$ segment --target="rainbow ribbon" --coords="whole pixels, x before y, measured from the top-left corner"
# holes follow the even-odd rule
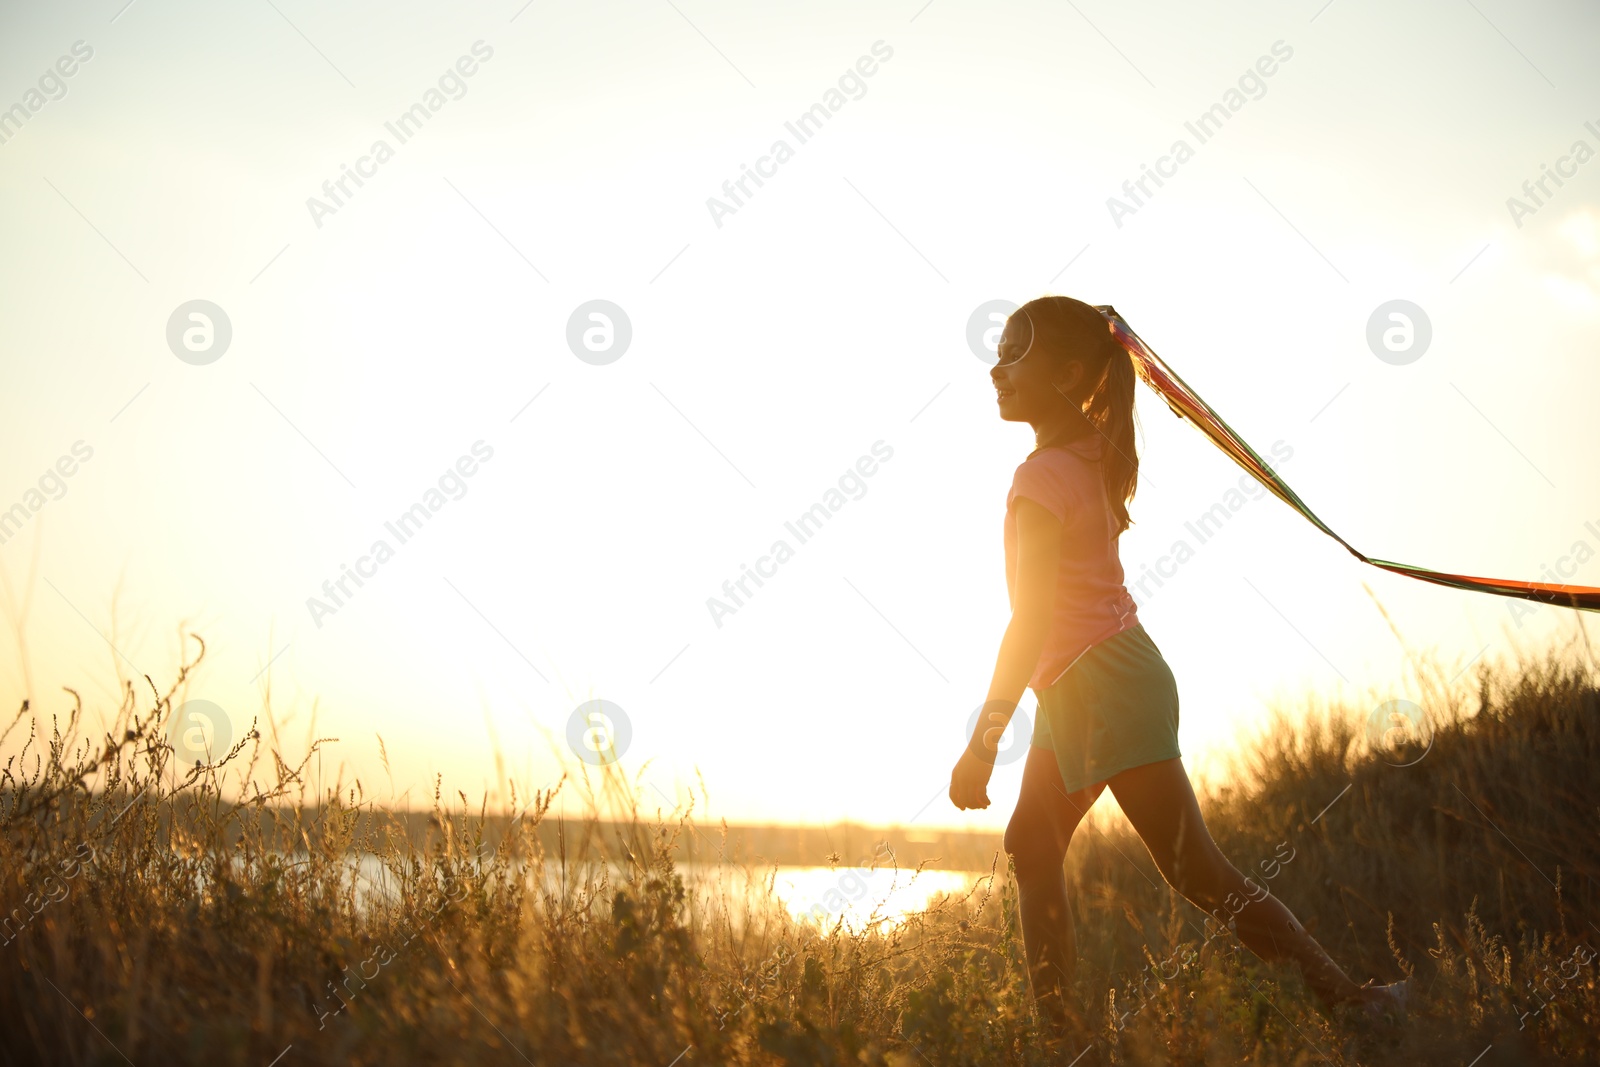
[[[1453,588],[1482,592],[1591,611],[1600,611],[1600,588],[1489,578],[1435,571],[1427,568],[1373,558],[1354,548],[1316,516],[1287,483],[1197,394],[1153,352],[1110,304],[1095,306],[1108,320],[1111,332],[1132,357],[1138,376],[1165,401],[1175,415],[1190,422],[1236,463],[1360,561],[1399,574]]]

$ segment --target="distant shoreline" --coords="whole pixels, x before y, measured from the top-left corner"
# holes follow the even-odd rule
[[[923,863],[929,870],[988,872],[997,858],[1006,867],[1000,831],[966,831],[844,823],[822,826],[690,822],[682,826],[674,846],[674,862],[707,864],[722,862],[759,867],[870,867],[880,844],[887,844],[894,858],[881,858],[876,866],[912,869]],[[619,836],[633,848],[647,847],[654,828],[651,820],[571,819],[550,812],[537,826],[537,838],[549,857],[564,854],[573,862],[614,853]],[[367,808],[356,814],[355,838],[400,833],[416,848],[444,834],[431,811],[396,811]],[[260,833],[272,839],[275,820],[295,818],[294,807],[266,807],[256,814],[238,807],[228,824],[227,838],[230,845],[241,836],[240,822],[259,820]],[[464,848],[477,849],[478,816],[452,813],[448,817],[450,832]],[[482,849],[498,848],[512,819],[503,815],[485,815],[482,820]],[[315,844],[325,817],[345,814],[308,805],[298,810],[306,835]],[[663,826],[676,826],[670,816],[663,816]]]

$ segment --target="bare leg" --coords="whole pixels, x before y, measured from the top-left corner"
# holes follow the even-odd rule
[[[1068,1037],[1081,1030],[1081,1018],[1073,999],[1076,952],[1063,863],[1074,830],[1103,790],[1103,784],[1070,795],[1065,790],[1053,751],[1030,747],[1018,802],[1005,834],[1005,847],[1015,864],[1022,932],[1034,998],[1042,1018],[1057,1037]]]
[[[1248,881],[1224,857],[1205,828],[1190,781],[1179,758],[1128,769],[1108,782],[1115,798],[1144,843],[1167,882],[1184,897],[1210,915],[1233,915],[1239,939],[1255,954],[1266,961],[1291,961],[1298,965],[1311,989],[1328,1004],[1366,998],[1363,990],[1342,971],[1281,901],[1267,893],[1263,884]]]

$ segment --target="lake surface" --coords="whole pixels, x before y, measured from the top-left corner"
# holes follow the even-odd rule
[[[758,910],[773,898],[797,919],[830,928],[842,918],[845,929],[857,932],[876,922],[881,926],[894,926],[910,915],[922,911],[940,894],[964,894],[976,888],[981,895],[990,877],[988,873],[936,870],[913,871],[908,869],[795,866],[747,868],[731,864],[676,864],[696,911],[722,906],[737,914]],[[358,903],[392,899],[396,891],[395,880],[376,855],[366,854],[361,858],[357,891]],[[568,889],[575,890],[601,873],[598,864],[568,864],[564,875]],[[560,893],[564,874],[559,863],[546,862],[543,888],[552,893]],[[626,868],[608,863],[606,872],[612,886],[627,882]]]

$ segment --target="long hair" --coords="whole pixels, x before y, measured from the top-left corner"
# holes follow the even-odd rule
[[[1135,440],[1135,371],[1131,355],[1113,336],[1109,321],[1096,307],[1066,296],[1044,296],[1027,302],[1012,315],[1023,315],[1031,329],[1030,346],[1043,346],[1044,352],[1059,367],[1075,359],[1083,364],[1086,381],[1094,383],[1082,406],[1083,414],[1105,441],[1101,464],[1106,493],[1119,535],[1132,524],[1127,505],[1136,493],[1139,462]]]

